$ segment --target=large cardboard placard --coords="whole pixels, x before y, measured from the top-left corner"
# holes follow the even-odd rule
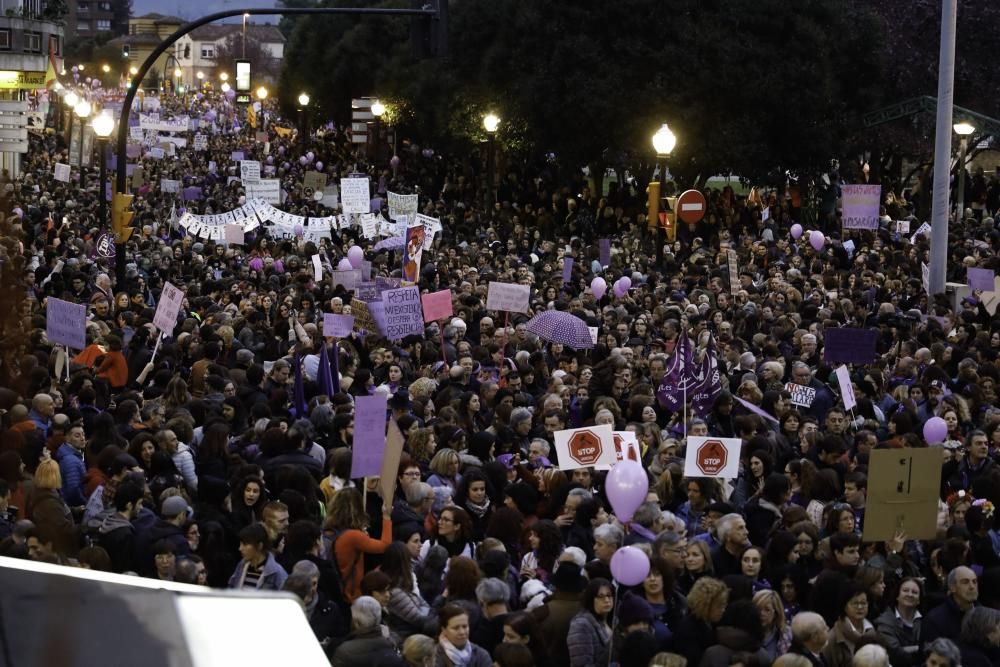
[[[382,295],[382,300],[385,312],[385,335],[390,340],[399,340],[410,335],[422,335],[424,331],[424,325],[419,288],[411,286],[386,291]]]
[[[46,334],[49,342],[61,344],[71,348],[82,350],[86,347],[86,338],[85,334],[87,313],[87,307],[83,304],[78,304],[50,297],[46,303]]]
[[[868,477],[868,486],[863,537],[864,542],[878,542],[892,539],[896,532],[903,531],[908,539],[926,540],[935,538],[937,534],[937,513],[942,470],[942,455],[940,450],[935,448],[905,448],[897,449],[874,450],[870,453]]]
[[[366,176],[362,178],[342,178],[340,184],[342,207],[343,213],[368,213],[370,208],[370,197],[369,180]]]
[[[858,229],[877,230],[879,226],[879,219],[881,195],[881,185],[855,184],[841,185],[842,195],[842,221],[844,229]]]
[[[153,324],[166,336],[171,336],[176,325],[178,313],[184,298],[184,292],[169,282],[165,282],[157,308],[154,315]]]
[[[353,479],[379,475],[381,472],[386,446],[387,396],[381,392],[371,396],[360,396],[355,401],[355,421],[351,477]]]
[[[487,309],[493,310],[526,313],[529,307],[530,297],[530,287],[526,285],[491,281],[488,288],[487,303]]]

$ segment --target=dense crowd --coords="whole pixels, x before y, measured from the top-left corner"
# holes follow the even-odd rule
[[[21,178],[4,180],[0,260],[5,305],[0,372],[0,555],[216,587],[293,592],[333,665],[487,667],[699,666],[972,667],[1000,664],[1000,541],[994,509],[1000,501],[1000,328],[989,293],[976,291],[960,301],[926,294],[919,277],[929,249],[907,202],[889,193],[877,232],[840,231],[837,172],[817,200],[821,250],[788,231],[806,215],[789,186],[750,197],[708,189],[708,215],[665,241],[647,226],[644,181],[615,181],[604,194],[582,173],[504,155],[500,160],[493,210],[484,210],[485,170],[479,153],[443,155],[403,140],[391,161],[370,161],[332,123],[304,136],[287,132],[273,109],[253,129],[227,97],[191,95],[161,99],[161,113],[213,118],[207,149],[179,148],[176,157],[139,157],[146,183],[136,188],[136,233],[128,244],[125,283],[115,284],[114,261],[97,255],[99,185],[93,170],[66,183],[53,180],[55,162],[68,163],[63,135],[34,136]],[[284,190],[283,210],[310,218],[333,215],[303,187],[306,172],[371,177],[373,210],[386,210],[388,193],[418,193],[421,213],[440,219],[443,229],[423,255],[419,289],[452,291],[454,318],[396,342],[366,330],[338,340],[323,336],[323,313],[350,313],[354,295],[328,273],[354,244],[363,248],[373,277],[401,277],[401,252],[376,251],[357,226],[335,227],[320,240],[270,238],[266,224],[237,246],[193,237],[177,223],[178,213],[221,214],[247,203],[233,151],[272,167]],[[863,542],[870,452],[877,449],[931,447],[941,453],[942,471],[936,539]],[[617,518],[605,492],[606,471],[561,468],[553,433],[596,423],[636,433],[650,491],[628,523]],[[382,498],[378,478],[351,479],[355,398],[383,392],[405,442],[394,498]],[[971,209],[950,227],[949,279],[964,284],[966,267],[996,269],[998,181],[979,172],[970,179]],[[717,350],[721,390],[707,407],[656,397],[684,339],[697,361]],[[838,327],[868,328],[878,333],[874,363],[849,367],[857,406],[847,412],[824,348],[825,331]],[[687,435],[742,439],[738,478],[727,480],[683,476]],[[47,298],[88,304],[87,347],[67,356],[45,336]],[[599,329],[593,349],[575,350],[528,333],[527,319],[544,310],[567,311]],[[486,310],[489,281],[530,285],[529,314]],[[648,555],[649,575],[631,588],[615,582],[610,559],[627,544]],[[175,330],[160,337],[151,322],[166,280],[186,294]],[[158,187],[164,177],[202,188],[203,199],[184,201]],[[338,375],[335,393],[322,390],[318,370],[324,345]],[[592,293],[595,276],[632,281],[621,295]],[[935,416],[947,423],[947,437],[928,446],[923,428]],[[810,406],[792,405],[788,381],[815,390]],[[318,253],[327,269],[316,282],[310,258]],[[611,239],[610,260],[602,262],[599,239]],[[730,275],[727,249],[737,252],[738,275]]]

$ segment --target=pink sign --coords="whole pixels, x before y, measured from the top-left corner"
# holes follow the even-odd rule
[[[453,315],[452,299],[450,290],[443,290],[438,292],[421,295],[425,321],[432,321],[447,318]]]

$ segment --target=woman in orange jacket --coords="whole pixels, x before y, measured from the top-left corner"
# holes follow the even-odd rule
[[[367,536],[368,516],[363,507],[361,493],[355,488],[344,488],[335,494],[331,502],[328,516],[324,524],[324,531],[331,541],[330,558],[335,562],[340,573],[344,588],[344,594],[348,601],[352,602],[361,595],[361,581],[365,572],[364,553],[379,554],[383,553],[392,541],[391,500],[387,503],[383,498],[381,539],[377,540]]]

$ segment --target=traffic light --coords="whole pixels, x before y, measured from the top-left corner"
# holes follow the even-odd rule
[[[431,9],[435,11],[435,16],[414,16],[411,25],[411,44],[416,58],[435,57],[446,57],[448,53],[448,0],[411,0],[411,7],[415,9]]]
[[[121,244],[127,242],[134,230],[131,224],[134,216],[134,212],[129,210],[135,195],[120,193],[113,193],[112,206],[112,229],[115,236],[116,242]]]
[[[122,47],[122,57],[127,60],[130,56],[130,45],[126,44],[125,43]]]
[[[647,223],[648,229],[656,229],[659,223],[658,221],[661,189],[661,184],[657,181],[649,182],[648,189],[648,202]]]

